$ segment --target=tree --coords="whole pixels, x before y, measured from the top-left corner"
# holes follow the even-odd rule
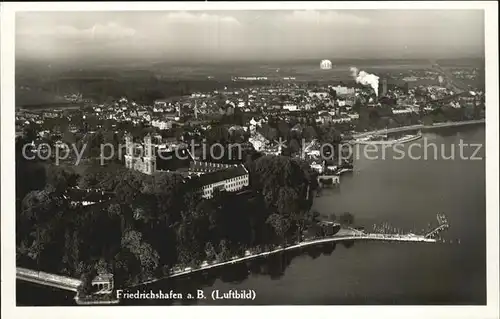
[[[290,226],[290,221],[287,217],[275,213],[270,215],[266,222],[272,226],[275,231],[276,234],[283,240],[285,239],[285,235],[288,230],[289,230]]]
[[[136,197],[140,194],[143,184],[138,175],[134,172],[127,172],[130,174],[125,175],[117,184],[115,188],[116,197],[120,202],[129,204],[133,202]]]
[[[307,222],[310,224],[316,224],[320,221],[319,220],[320,213],[316,211],[308,211],[305,217]]]
[[[332,100],[335,100],[337,97],[337,91],[332,87],[330,87],[329,90],[329,95]]]
[[[278,128],[279,136],[282,138],[287,139],[289,135],[290,131],[290,127],[289,126],[286,122],[282,121],[279,121],[278,124]]]
[[[30,125],[24,126],[23,131],[23,135],[26,140],[30,142],[35,140],[37,138],[38,130],[39,128],[33,123],[28,124]]]
[[[266,123],[265,122],[262,126],[257,129],[259,133],[263,135],[266,139],[270,141],[274,141],[277,137],[277,130]]]
[[[62,141],[67,144],[71,149],[71,145],[73,145],[76,143],[76,139],[74,134],[68,130],[65,130],[62,137]]]
[[[140,261],[143,275],[147,278],[151,276],[156,269],[158,268],[159,264],[159,256],[157,252],[147,243],[142,240],[142,234],[137,231],[131,230],[126,232],[125,232],[122,238],[122,247],[130,250],[137,258]]]
[[[326,142],[328,143],[332,143],[334,145],[340,144],[342,140],[340,132],[336,130],[333,126],[323,126],[322,129],[322,135],[321,139]]]
[[[358,98],[357,97],[353,106],[353,110],[356,112],[360,113],[360,112],[363,107],[363,105],[360,99]]]
[[[44,188],[46,183],[46,173],[47,175],[45,164],[40,162],[35,159],[31,160],[25,157],[23,153],[23,147],[30,142],[26,139],[21,137],[17,137],[15,145],[15,158],[16,182],[16,199],[20,201],[26,196],[26,194],[33,190],[40,190]],[[21,205],[16,205],[17,210]]]
[[[219,244],[219,255],[218,253],[217,259],[220,261],[225,261],[230,259],[231,257],[230,250],[227,241],[224,239],[222,239]]]
[[[211,242],[207,242],[205,245],[205,252],[207,260],[211,261],[212,260],[216,259],[217,255],[217,254],[213,245]]]
[[[99,184],[99,182],[96,174],[93,174],[89,172],[90,173],[83,174],[78,180],[78,184],[79,188],[83,189],[87,189],[94,188]]]
[[[140,275],[142,271],[142,267],[140,262],[136,255],[131,252],[128,248],[123,248],[113,257],[114,267],[113,271],[115,281],[115,285],[120,283],[125,284],[137,283],[140,279]]]
[[[48,184],[54,187],[56,193],[62,194],[69,186],[74,186],[76,183],[77,176],[74,172],[69,172],[58,166],[48,165],[46,168],[46,180]]]
[[[22,203],[22,217],[26,220],[30,220],[39,224],[49,222],[55,217],[61,215],[62,211],[65,207],[65,203],[62,198],[54,193],[53,189],[51,190],[47,190],[33,191],[27,194]]]
[[[88,169],[78,182],[86,187],[104,188],[117,194],[111,201],[88,206],[70,206],[68,201],[57,191],[66,172],[55,170],[47,177],[50,181],[46,188],[32,192],[21,202],[17,220],[23,231],[19,233],[17,252],[20,263],[35,268],[57,272],[63,270],[69,275],[77,277],[92,270],[113,271],[117,283],[136,283],[156,275],[157,271],[176,265],[197,266],[204,260],[225,259],[242,254],[251,247],[270,245],[278,240],[283,243],[302,231],[305,218],[311,203],[304,198],[309,184],[312,189],[316,180],[308,164],[302,161],[280,156],[264,156],[252,161],[249,170],[255,192],[246,198],[229,193],[222,193],[209,200],[202,199],[195,179],[186,182],[182,175],[171,173],[160,173],[148,176],[127,170],[119,170],[118,166],[110,165]]]
[[[95,290],[96,289],[92,286],[92,282],[95,277],[96,277],[97,273],[95,269],[88,269],[82,274],[80,279],[82,283],[78,288],[78,293],[83,296],[87,296],[94,292]]]
[[[209,129],[207,133],[207,141],[210,143],[219,142],[217,143],[222,143],[224,144],[229,138],[229,133],[227,129],[223,126],[218,125]]]
[[[352,225],[354,222],[354,217],[351,213],[347,212],[345,212],[340,216],[339,221],[340,223],[344,225]]]
[[[303,138],[309,141],[315,139],[317,135],[316,131],[313,126],[309,126],[311,125],[308,126],[307,125],[303,131]]]
[[[110,272],[110,268],[108,263],[105,259],[101,258],[98,262],[95,267],[97,273],[100,274],[106,274]]]
[[[282,215],[291,214],[300,211],[300,205],[298,199],[300,199],[297,189],[288,186],[286,187],[281,187],[278,192],[275,203],[278,212]]]
[[[244,134],[242,131],[238,130],[232,130],[230,134],[230,142],[233,143],[240,143],[244,141]]]
[[[423,120],[423,124],[426,125],[432,125],[434,121],[433,120],[432,116],[425,116]]]
[[[181,140],[185,133],[184,128],[179,126],[174,129],[174,136],[177,140]]]
[[[66,265],[66,273],[71,276],[71,275],[76,274],[76,277],[82,273],[77,272],[80,262],[79,257],[80,253],[79,246],[80,244],[78,231],[73,229],[67,228],[65,232],[65,236],[64,240],[65,240],[63,260],[63,264]]]
[[[289,144],[289,148],[291,153],[293,154],[297,153],[301,151],[301,148],[299,143],[296,139],[292,139]]]

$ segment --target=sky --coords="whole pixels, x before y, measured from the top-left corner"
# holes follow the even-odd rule
[[[482,10],[349,10],[301,11],[278,11],[182,11],[62,12],[18,12],[16,18],[16,54],[17,58],[55,61],[59,59],[72,60],[123,58],[150,59],[156,61],[198,61],[289,59],[322,58],[328,59],[343,58],[435,58],[484,57],[484,15]]]

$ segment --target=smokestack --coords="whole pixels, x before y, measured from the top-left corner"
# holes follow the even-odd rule
[[[369,85],[374,91],[377,97],[378,97],[379,89],[379,77],[373,74],[368,73],[364,71],[359,71],[356,67],[352,67],[350,68],[351,74],[356,81],[356,82],[361,84],[364,85]]]
[[[381,92],[382,96],[386,96],[387,94],[388,89],[387,86],[388,85],[387,80],[386,78],[383,78],[382,83],[382,88]]]

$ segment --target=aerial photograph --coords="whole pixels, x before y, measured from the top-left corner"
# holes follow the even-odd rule
[[[15,14],[15,299],[18,307],[47,306],[318,305],[487,305],[486,169],[485,162],[485,10],[397,9],[283,10],[137,11],[24,11]]]

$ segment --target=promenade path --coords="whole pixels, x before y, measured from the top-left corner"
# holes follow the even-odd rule
[[[396,234],[382,234],[368,233],[350,228],[345,228],[340,230],[337,234],[327,238],[308,240],[292,245],[285,247],[279,247],[271,251],[253,254],[248,253],[242,257],[234,257],[230,260],[222,262],[214,262],[210,263],[206,262],[199,268],[187,268],[173,272],[168,277],[152,279],[129,287],[130,288],[153,283],[163,279],[180,277],[215,268],[247,261],[254,259],[271,255],[277,253],[310,246],[347,241],[377,241],[402,242],[436,243],[436,239],[426,235],[420,235],[408,234],[404,235]],[[16,274],[17,279],[76,292],[78,287],[82,282],[77,279],[59,275],[17,267]]]
[[[170,275],[163,278],[154,279],[129,287],[130,288],[153,283],[163,279],[180,277],[215,268],[247,261],[254,259],[271,255],[277,253],[300,248],[322,244],[346,241],[378,241],[401,242],[435,243],[437,239],[429,238],[427,236],[408,234],[409,235],[389,234],[382,234],[364,233],[364,232],[348,228],[350,229],[341,229],[336,235],[326,238],[309,240],[296,244],[285,247],[279,247],[275,250],[249,255],[242,257],[234,257],[233,259],[223,262],[215,262],[211,264],[206,264],[199,268],[186,268],[186,269],[174,272]]]

